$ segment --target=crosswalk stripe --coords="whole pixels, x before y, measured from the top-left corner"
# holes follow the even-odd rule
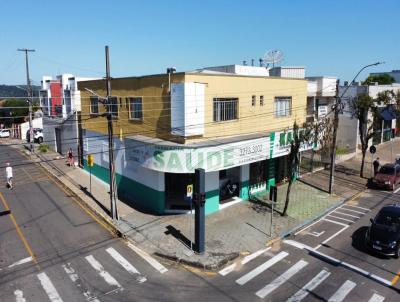
[[[148,262],[151,266],[157,270],[162,274],[168,271],[168,269],[166,268],[160,263],[155,259],[145,252],[134,245],[128,241],[127,246],[130,248],[134,251],[141,257]]]
[[[23,296],[23,292],[20,290],[15,290],[14,293],[16,301],[17,302],[26,302],[26,300]]]
[[[261,265],[257,267],[251,271],[240,278],[236,280],[236,283],[243,285],[252,279],[284,258],[289,255],[287,252],[282,251]]]
[[[360,218],[360,216],[358,216],[354,215],[341,212],[337,211],[333,212],[336,214],[338,214],[351,217],[356,218]]]
[[[90,264],[106,282],[111,286],[115,286],[121,289],[122,290],[123,289],[122,287],[116,279],[110,274],[106,271],[105,271],[103,266],[91,255],[85,257],[86,259]]]
[[[66,263],[68,264],[63,264],[62,266],[70,279],[77,287],[81,290],[87,301],[94,302],[100,302],[95,295],[86,288],[85,287],[80,278],[70,263]]]
[[[368,212],[368,211],[372,211],[370,209],[358,206],[347,204],[344,205],[346,206],[356,208],[361,209]]]
[[[61,302],[63,301],[59,295],[59,294],[51,281],[48,277],[44,272],[41,273],[37,275],[37,276],[40,281],[42,286],[49,298],[51,302]]]
[[[141,283],[146,281],[147,280],[146,277],[142,276],[138,270],[130,263],[118,252],[113,248],[111,247],[105,250],[109,253],[111,257],[115,259],[121,266],[131,274],[138,275],[137,281]]]
[[[344,300],[344,299],[356,285],[357,284],[349,280],[347,280],[333,295],[331,298],[329,298],[328,302],[339,302]]]
[[[243,265],[258,257],[260,255],[272,248],[270,247],[260,250],[257,251],[243,258],[240,263]],[[235,269],[237,265],[238,264],[234,263],[230,265],[219,271],[219,274],[223,276],[227,275]]]
[[[359,211],[358,211],[350,209],[349,209],[342,207],[339,209],[352,212],[357,213],[363,215],[367,213]]]
[[[286,301],[289,302],[297,302],[302,300],[312,291],[327,278],[328,278],[331,273],[325,270],[323,270],[319,273],[301,289]]]
[[[304,261],[305,260],[300,260],[294,265],[270,283],[263,288],[256,292],[257,296],[263,299],[264,298],[273,291],[288,280],[289,279],[303,268],[308,265],[308,262]]]
[[[384,301],[385,297],[382,296],[378,294],[374,293],[372,297],[367,301],[370,302],[380,302]]]

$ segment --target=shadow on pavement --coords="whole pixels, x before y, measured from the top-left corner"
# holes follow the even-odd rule
[[[190,247],[191,242],[187,237],[182,234],[180,230],[176,229],[174,226],[170,225],[166,226],[167,231],[163,232],[167,235],[171,235],[177,239],[179,241],[185,245],[185,246]]]
[[[386,259],[390,258],[390,257],[375,253],[366,246],[365,241],[366,231],[367,233],[368,228],[367,226],[363,226],[359,228],[352,234],[352,246],[359,251],[375,257],[381,259]]]

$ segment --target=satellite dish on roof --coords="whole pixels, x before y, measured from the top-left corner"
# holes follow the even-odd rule
[[[264,54],[264,55],[261,60],[262,60],[262,62],[266,64],[266,67],[270,66],[269,65],[270,63],[274,67],[276,63],[277,63],[283,60],[284,56],[282,51],[277,49],[273,49]]]

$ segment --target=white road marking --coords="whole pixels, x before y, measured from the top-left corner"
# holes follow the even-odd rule
[[[260,250],[257,251],[243,258],[240,263],[243,265],[249,262],[270,249],[272,248],[270,247]],[[237,265],[237,263],[234,263],[230,265],[219,271],[219,274],[223,276],[227,275],[235,269]]]
[[[306,234],[316,237],[320,237],[321,235],[325,233],[325,231],[322,231],[318,233],[319,232],[314,231],[312,232],[307,232]]]
[[[106,271],[105,271],[103,266],[91,255],[85,257],[86,259],[90,264],[106,282],[111,286],[115,286],[120,289],[122,290],[123,289],[122,287],[116,279],[110,274]]]
[[[364,215],[367,213],[359,211],[345,208],[346,207],[341,207],[341,211],[342,210],[348,211],[356,213],[363,215]]]
[[[350,214],[344,213],[337,211],[335,211],[336,214],[345,215],[346,216],[353,217],[358,219],[361,217],[359,216],[352,215]]]
[[[372,211],[370,209],[358,206],[347,204],[345,204],[346,206],[360,209],[367,211]]]
[[[16,302],[26,302],[26,300],[23,296],[23,292],[20,290],[15,290],[14,293]]]
[[[348,226],[348,224],[346,224],[336,221],[325,218],[322,220],[326,221],[336,224],[343,226]]]
[[[375,293],[374,293],[372,297],[367,301],[370,302],[380,302],[384,301],[385,297],[382,296]]]
[[[139,275],[137,279],[138,282],[142,283],[146,281],[147,280],[146,277],[142,276],[138,270],[130,263],[118,252],[113,248],[111,247],[105,250],[109,253],[111,257],[115,259],[123,268],[131,274],[134,275]]]
[[[392,192],[395,193],[396,193],[400,191],[400,187],[394,191]]]
[[[87,289],[85,287],[80,278],[70,263],[66,263],[68,264],[63,264],[62,266],[70,279],[81,291],[85,297],[86,301],[95,302],[100,302],[94,294]]]
[[[154,268],[160,272],[162,274],[168,271],[168,269],[166,268],[160,263],[155,259],[145,252],[131,243],[129,241],[126,245],[134,251],[145,260]]]
[[[53,302],[60,302],[64,301],[62,300],[53,284],[46,274],[43,272],[37,275],[37,276],[40,281],[43,288],[48,296],[49,300]]]
[[[287,239],[289,240],[284,240],[283,242],[290,245],[295,247],[301,249],[313,250],[313,248],[297,241],[291,240]]]
[[[350,225],[345,225],[342,229],[337,232],[325,240],[320,244],[316,247],[315,246],[315,250],[319,248],[324,244],[325,244],[331,240],[342,232],[346,230],[349,226]]]
[[[349,280],[347,280],[334,294],[331,298],[329,298],[328,302],[340,302],[344,300],[344,299],[356,285],[357,284]]]
[[[260,290],[256,292],[257,296],[263,299],[264,298],[273,291],[284,283],[303,268],[308,265],[308,262],[304,261],[305,260],[300,260],[294,265],[274,280],[270,283]]]
[[[251,271],[240,278],[236,280],[236,283],[243,285],[249,281],[269,268],[284,258],[289,255],[287,252],[282,251],[261,265],[257,267]]]
[[[354,220],[346,219],[347,218],[338,217],[333,215],[329,215],[330,218],[333,218],[342,220],[352,223],[356,222]]]
[[[316,221],[311,224],[300,230],[293,234],[295,235],[295,236],[300,233],[311,227],[316,224],[322,220],[328,215],[334,212],[337,208],[333,210],[328,213]]]
[[[328,278],[331,273],[325,270],[322,270],[321,272],[317,274],[314,278],[305,285],[297,292],[291,297],[286,301],[288,302],[297,302],[302,300],[320,284],[327,278]]]
[[[32,257],[28,257],[23,259],[22,259],[8,266],[8,268],[11,268],[22,264],[27,263],[32,261]]]

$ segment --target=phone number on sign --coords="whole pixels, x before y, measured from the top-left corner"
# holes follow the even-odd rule
[[[261,153],[263,150],[263,146],[261,143],[260,145],[256,145],[248,147],[240,148],[240,156],[250,155],[252,154]]]

